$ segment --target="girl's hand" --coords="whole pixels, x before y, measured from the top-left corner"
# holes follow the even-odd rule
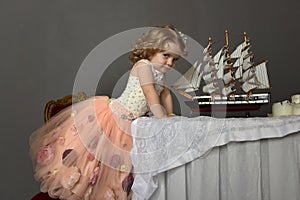
[[[173,117],[177,116],[173,113],[169,113],[171,114],[167,114],[167,117]]]
[[[173,113],[169,114],[165,114],[161,117],[159,118],[161,119],[174,117],[177,116]]]

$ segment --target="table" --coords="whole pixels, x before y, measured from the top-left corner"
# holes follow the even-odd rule
[[[267,118],[231,118],[221,119],[201,116],[196,118],[177,117],[160,120],[148,118],[140,118],[132,123],[133,148],[131,154],[133,164],[136,174],[134,183],[132,188],[137,199],[176,199],[233,200],[249,199],[264,200],[300,199],[300,116],[277,117]]]
[[[186,164],[162,173],[157,176],[158,182],[158,188],[152,196],[152,200],[180,199],[181,200],[241,200],[300,200],[300,131],[282,138],[268,139],[246,142],[233,142],[221,147],[215,147],[205,158],[198,158]]]

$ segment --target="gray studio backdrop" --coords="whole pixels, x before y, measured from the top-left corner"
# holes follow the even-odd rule
[[[299,38],[300,32],[299,19],[300,2],[295,0],[282,1],[278,0],[255,0],[251,1],[241,0],[214,1],[202,0],[185,1],[181,0],[170,0],[166,1],[156,0],[147,1],[141,0],[100,0],[96,1],[62,0],[0,0],[0,37],[1,41],[0,50],[1,64],[0,69],[1,107],[1,163],[0,170],[2,175],[0,189],[1,199],[10,200],[26,200],[39,191],[39,186],[34,180],[30,160],[28,154],[28,139],[32,131],[43,124],[43,110],[46,102],[52,99],[56,99],[71,93],[76,73],[87,54],[98,44],[109,37],[120,32],[134,28],[165,24],[172,24],[204,46],[205,46],[210,35],[215,41],[217,50],[224,43],[224,30],[228,29],[230,33],[230,41],[234,46],[241,41],[243,31],[247,32],[253,44],[253,50],[257,61],[264,59],[269,60],[268,67],[272,89],[272,102],[281,101],[300,91],[299,53],[300,42]],[[111,65],[102,78],[97,90],[98,94],[112,95],[112,91],[117,81],[130,67],[128,60],[128,55],[123,55]],[[271,112],[271,104],[263,107],[262,115]],[[184,67],[185,62],[181,61],[177,68]]]

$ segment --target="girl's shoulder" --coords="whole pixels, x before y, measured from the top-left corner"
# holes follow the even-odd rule
[[[142,60],[137,61],[133,66],[130,74],[134,76],[138,76],[138,73],[144,73],[153,71],[151,62],[149,60],[145,59],[140,59]]]
[[[141,70],[153,70],[153,66],[151,62],[149,60],[145,59],[142,59],[138,61],[133,65],[132,71]]]
[[[140,66],[146,64],[150,66],[152,66],[151,62],[149,60],[145,59],[142,59],[138,61],[133,65],[136,66]]]

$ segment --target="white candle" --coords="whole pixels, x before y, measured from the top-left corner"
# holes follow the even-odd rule
[[[292,107],[292,114],[295,115],[300,115],[300,104],[293,104]]]
[[[291,100],[293,104],[299,104],[300,102],[300,94],[296,94],[292,96],[291,95]]]
[[[288,100],[284,100],[286,101],[274,103],[272,106],[272,112],[273,116],[281,116],[292,115],[292,107],[289,101]]]

